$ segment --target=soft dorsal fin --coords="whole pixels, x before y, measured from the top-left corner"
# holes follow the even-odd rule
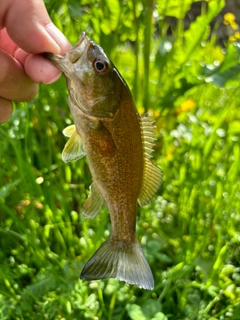
[[[63,135],[70,137],[65,146],[62,152],[62,160],[65,162],[75,161],[85,156],[85,152],[83,148],[82,141],[80,135],[76,130],[75,125],[73,125],[66,127],[63,131]]]
[[[142,137],[144,153],[144,169],[142,186],[140,194],[138,200],[139,205],[142,206],[146,205],[149,203],[160,186],[162,181],[162,173],[160,169],[156,166],[149,160],[152,156],[153,149],[154,145],[155,135],[153,130],[154,126],[149,116],[143,115],[140,120],[141,122]]]

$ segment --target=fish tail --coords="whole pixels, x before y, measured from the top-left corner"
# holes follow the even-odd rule
[[[110,239],[108,241],[104,242],[86,264],[81,273],[80,278],[84,280],[94,280],[110,278],[115,278],[130,284],[132,284],[144,289],[151,290],[154,288],[154,279],[151,270],[140,245],[137,240],[135,242],[117,241]]]

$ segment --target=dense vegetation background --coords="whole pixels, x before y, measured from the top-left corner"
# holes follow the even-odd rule
[[[111,228],[107,208],[94,221],[86,221],[80,213],[91,179],[86,159],[64,165],[60,157],[66,140],[61,131],[72,122],[67,102],[67,91],[64,77],[52,86],[42,86],[35,100],[27,104],[17,104],[12,118],[0,128],[0,319],[74,319],[191,320],[240,319],[240,115],[240,31],[237,19],[237,7],[230,6],[238,1],[228,1],[227,8],[223,0],[196,1],[192,0],[134,0],[130,1],[108,0],[65,0],[61,1],[45,0],[46,6],[53,21],[74,44],[83,30],[104,48],[130,86],[140,112],[149,112],[156,120],[157,145],[155,149],[154,160],[162,169],[164,174],[163,185],[150,205],[140,209],[137,225],[138,234],[155,278],[155,288],[151,293],[115,280],[84,282],[79,279],[80,271],[92,253],[109,235]]]

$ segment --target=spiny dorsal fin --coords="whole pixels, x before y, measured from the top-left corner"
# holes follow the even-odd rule
[[[95,218],[103,207],[104,205],[104,200],[97,187],[94,181],[90,187],[90,194],[84,203],[82,211],[82,213],[86,218],[91,219]]]
[[[81,138],[79,134],[75,129],[75,125],[72,125],[67,127],[63,130],[63,134],[66,136],[70,137],[70,138],[65,145],[65,146],[62,153],[62,160],[65,162],[75,161],[85,156],[85,151],[84,151]]]
[[[154,126],[149,116],[145,115],[141,117],[141,125],[142,135],[144,154],[144,170],[142,188],[138,200],[139,205],[142,206],[146,205],[149,203],[160,186],[162,181],[162,173],[160,169],[156,166],[149,160],[152,156],[153,149],[154,145],[155,135],[153,130]]]
[[[149,159],[153,156],[152,155],[154,144],[155,138],[155,134],[153,130],[154,129],[153,122],[149,116],[145,115],[143,115],[140,120],[141,122],[141,128],[143,144],[144,152],[146,158]]]

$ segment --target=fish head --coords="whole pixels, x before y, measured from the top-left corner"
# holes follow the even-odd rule
[[[101,47],[87,37],[84,31],[80,37],[79,41],[63,56],[48,53],[44,56],[54,63],[64,74],[67,80],[70,97],[70,101],[74,103],[79,108],[84,112],[91,116],[102,118],[113,118],[120,105],[120,101],[122,89],[127,86],[116,68],[107,56]]]

